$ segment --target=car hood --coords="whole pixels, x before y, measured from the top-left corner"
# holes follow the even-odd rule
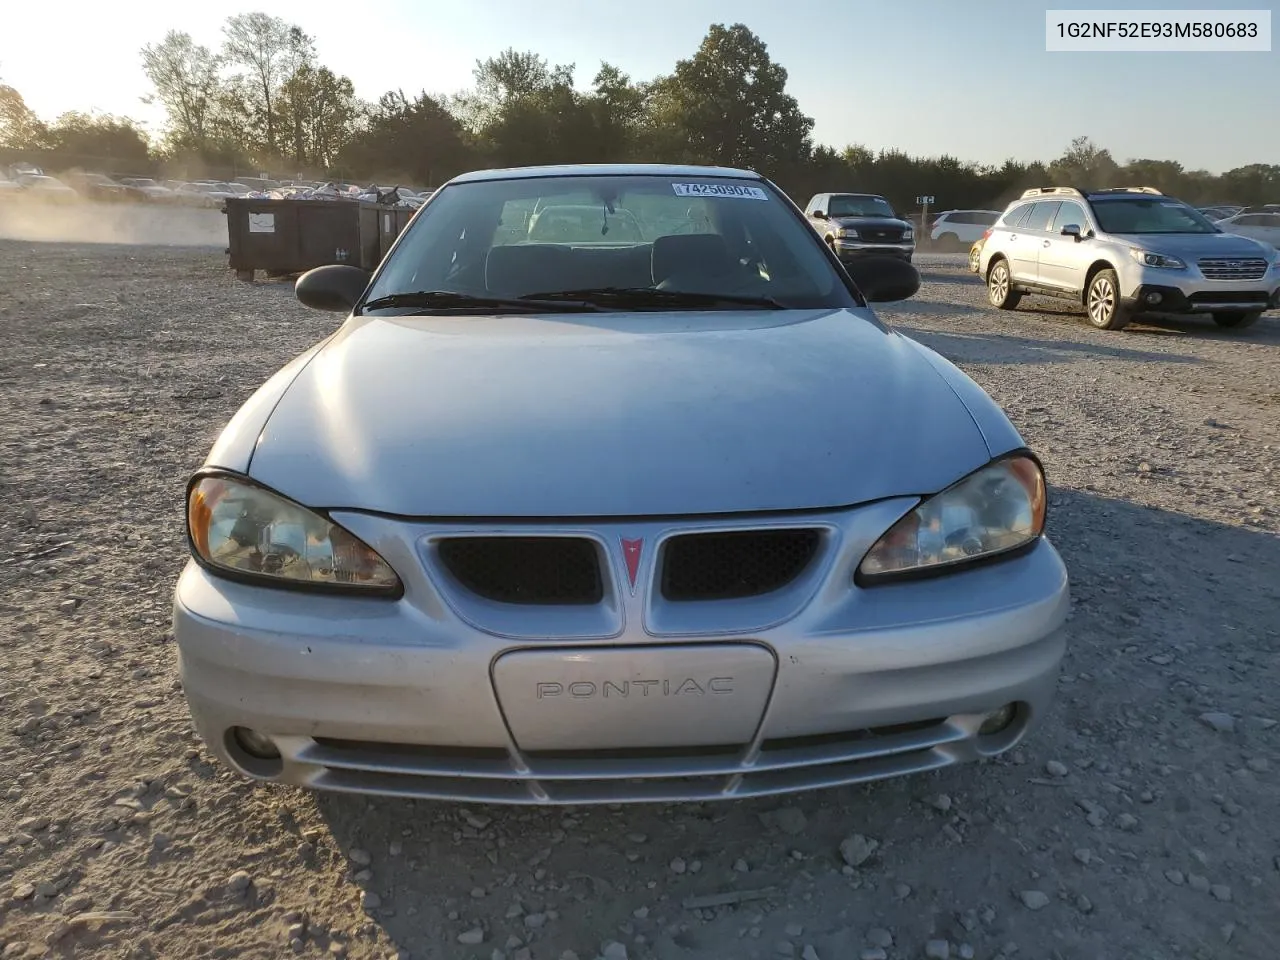
[[[905,229],[911,226],[909,222],[894,218],[876,217],[834,217],[833,222],[842,227],[849,227],[873,229]]]
[[[1253,258],[1267,256],[1269,251],[1258,241],[1229,233],[1220,234],[1179,235],[1126,235],[1123,239],[1135,247],[1152,252],[1175,256],[1193,261],[1202,257],[1232,257]]]
[[[407,516],[575,517],[683,515],[833,507],[941,489],[989,460],[990,451],[960,395],[918,344],[882,327],[866,310],[574,314],[557,316],[429,317],[352,317],[294,379],[267,420],[252,454],[248,473],[260,482],[312,507],[360,509]],[[1005,420],[993,403],[978,416]]]

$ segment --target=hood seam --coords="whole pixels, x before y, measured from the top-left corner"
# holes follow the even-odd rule
[[[252,476],[252,466],[260,445],[263,436],[274,414],[289,391],[303,373],[336,335],[338,331],[335,331],[313,346],[311,355],[298,369],[295,374],[279,393],[275,401],[262,420],[262,424],[256,436],[245,464],[244,476]]]
[[[935,365],[928,349],[907,337],[902,337],[916,348],[931,369],[944,383],[966,412],[978,433],[987,451],[988,457],[994,457],[994,451],[988,438],[972,409],[942,370]]]

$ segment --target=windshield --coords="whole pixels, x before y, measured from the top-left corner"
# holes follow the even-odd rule
[[[1104,199],[1092,199],[1092,205],[1101,230],[1106,233],[1119,234],[1211,234],[1220,232],[1208,218],[1198,211],[1176,200],[1165,198],[1126,198]]]
[[[837,195],[830,198],[828,212],[828,217],[877,217],[896,218],[895,212],[887,201],[879,196]]]
[[[684,306],[667,294],[676,293],[770,300],[785,308],[850,307],[861,305],[828,258],[817,237],[779,192],[757,181],[699,177],[593,175],[576,177],[532,177],[459,183],[442,188],[409,227],[368,292],[369,301],[426,291],[505,299],[597,290],[627,291],[633,300],[664,301],[673,309],[694,309],[692,296]],[[614,295],[605,306],[625,310],[628,303]]]

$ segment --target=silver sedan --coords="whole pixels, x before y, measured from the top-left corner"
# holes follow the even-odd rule
[[[727,799],[843,785],[989,758],[1016,745],[1048,709],[1064,647],[1068,573],[1045,533],[1046,488],[1040,463],[996,404],[953,364],[882,323],[868,303],[903,300],[920,287],[912,265],[885,259],[843,268],[782,191],[752,172],[720,168],[644,165],[547,167],[470,173],[450,181],[425,203],[373,275],[348,265],[320,266],[297,281],[299,300],[343,316],[335,332],[272,376],[236,414],[187,488],[190,559],[176,590],[174,617],[185,693],[198,729],[218,758],[245,776],[306,787],[411,797],[526,804]],[[595,208],[571,236],[530,242],[527,227],[536,209],[564,203]],[[639,223],[645,240],[615,225]]]

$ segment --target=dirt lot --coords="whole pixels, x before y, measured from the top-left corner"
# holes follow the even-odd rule
[[[159,203],[105,203],[86,201],[63,203],[11,198],[0,201],[0,238],[11,240],[55,242],[71,239],[84,243],[152,244],[225,247],[227,242],[226,216],[217,209],[175,206]]]
[[[1137,325],[1119,334],[1093,331],[1060,304],[997,315],[956,257],[923,257],[924,290],[886,316],[960,364],[1000,401],[1045,460],[1053,487],[1049,525],[1073,575],[1072,637],[1054,713],[1034,737],[1003,760],[919,778],[769,801],[697,806],[522,810],[352,799],[250,785],[210,762],[189,726],[169,632],[169,597],[184,557],[182,486],[233,411],[270,372],[332,329],[336,317],[301,309],[285,285],[242,285],[228,276],[220,249],[52,245],[0,241],[0,619],[0,956],[141,958],[340,956],[363,958],[658,958],[665,960],[961,957],[1072,960],[1273,957],[1280,934],[1280,670],[1280,319],[1273,314],[1247,334],[1226,335],[1204,322]],[[687,897],[769,890],[734,907],[689,908]],[[858,833],[866,860],[844,863],[840,842]]]

